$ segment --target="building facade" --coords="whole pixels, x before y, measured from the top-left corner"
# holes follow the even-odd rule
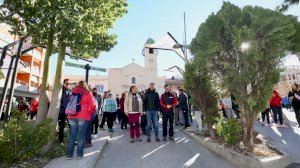
[[[41,48],[37,48],[26,53],[20,57],[20,62],[18,67],[16,83],[15,84],[15,96],[34,97],[38,96],[39,87],[42,81],[43,67],[45,53],[45,49]],[[18,40],[18,37],[9,33],[9,26],[2,23],[0,25],[0,47],[2,48],[6,45],[14,41]],[[4,60],[4,64],[1,70],[4,75],[4,79],[0,79],[0,93],[2,91],[9,66],[11,59],[11,52],[8,52]],[[11,47],[11,51],[16,51],[17,46]],[[2,53],[2,50],[0,50],[0,53]]]
[[[88,85],[92,88],[97,88],[98,92],[101,93],[102,93],[108,89],[108,77],[106,76],[95,75],[91,75],[90,77],[89,75],[89,80]],[[75,84],[80,81],[85,80],[85,76],[79,75],[65,75],[64,77],[65,79],[69,79],[69,82]]]
[[[142,91],[147,89],[150,83],[155,83],[157,91],[162,94],[164,90],[164,85],[165,83],[164,78],[158,77],[157,70],[157,62],[158,50],[156,49],[147,48],[147,46],[153,44],[154,40],[150,38],[146,41],[143,51],[144,60],[145,64],[144,67],[137,64],[133,62],[130,64],[124,67],[120,68],[113,68],[109,69],[108,76],[108,86],[112,93],[115,94],[119,94],[126,91],[129,91],[129,88],[133,85],[137,86],[139,91]]]
[[[277,86],[278,86],[278,90],[281,96],[287,96],[288,92],[291,91],[291,86],[293,83],[297,83],[300,84],[300,66],[294,65],[290,66],[288,66],[283,69],[285,70],[280,73],[280,81]]]

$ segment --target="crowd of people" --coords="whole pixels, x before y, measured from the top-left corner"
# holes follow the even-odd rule
[[[108,132],[114,132],[117,123],[121,130],[126,130],[129,126],[130,143],[138,142],[142,141],[141,135],[147,136],[147,142],[152,142],[151,131],[153,130],[156,143],[161,141],[159,133],[159,118],[162,117],[162,140],[165,141],[169,140],[174,142],[174,125],[181,126],[185,129],[191,126],[192,120],[191,112],[196,109],[198,112],[197,107],[190,105],[189,97],[183,89],[179,88],[179,94],[171,90],[171,86],[165,85],[164,88],[165,92],[161,95],[156,91],[154,83],[150,83],[147,90],[139,92],[137,86],[131,86],[128,92],[121,93],[121,97],[117,94],[113,96],[110,90],[106,91],[101,95],[96,88],[90,88],[85,81],[79,81],[76,86],[69,83],[69,79],[65,79],[63,83],[62,95],[58,120],[58,138],[60,143],[64,144],[66,125],[69,130],[67,157],[69,159],[73,158],[75,144],[77,144],[77,155],[78,159],[82,159],[84,148],[92,147],[92,138],[97,137],[98,129],[105,131],[107,126]],[[298,124],[300,125],[300,86],[296,84],[292,84],[290,93],[282,99],[274,87],[272,98],[269,101],[269,106],[261,112],[262,125],[272,125],[272,123],[278,127],[287,127],[283,122],[283,116],[282,107],[290,108],[290,105],[294,110]],[[220,99],[220,106],[223,112],[224,118],[240,118],[240,108],[235,98],[232,94],[231,96]],[[26,111],[29,119],[33,119],[36,115],[38,110],[38,98],[32,99],[29,105],[24,98],[19,98],[17,108],[21,111]],[[269,115],[272,115],[272,122]]]
[[[298,127],[300,128],[300,86],[295,83],[291,85],[291,90],[287,95],[283,97],[282,98],[277,90],[277,87],[274,87],[271,99],[270,99],[267,107],[263,110],[262,111],[259,118],[261,117],[262,126],[270,126],[274,125],[277,127],[283,128],[287,128],[288,126],[284,124],[283,109],[284,108],[290,109],[292,107],[295,114],[296,119],[299,125]],[[239,106],[234,96],[232,94],[230,97],[226,97],[220,100],[220,106],[223,112],[223,117],[226,118],[240,118],[240,113]]]
[[[73,156],[75,143],[77,143],[77,155],[78,159],[82,159],[84,148],[92,147],[92,137],[97,137],[98,128],[101,130],[105,130],[107,125],[108,132],[114,132],[115,125],[118,124],[121,130],[127,130],[129,125],[130,143],[141,142],[142,140],[141,136],[143,135],[147,137],[147,142],[151,142],[151,131],[154,130],[155,141],[159,142],[161,141],[159,133],[159,117],[161,116],[163,123],[163,130],[162,139],[165,141],[169,140],[174,141],[173,121],[177,125],[181,125],[184,129],[191,126],[191,116],[189,98],[183,89],[179,89],[179,95],[171,91],[170,86],[166,85],[164,86],[165,92],[160,96],[156,90],[154,83],[150,83],[147,90],[139,92],[137,86],[131,86],[128,92],[121,93],[121,99],[118,94],[114,97],[110,91],[105,91],[102,96],[96,88],[89,88],[86,82],[82,81],[78,82],[77,86],[72,88],[68,79],[65,79],[63,83],[63,87],[60,111],[58,120],[59,132],[59,141],[63,144],[65,135],[64,135],[66,123],[69,126],[70,132],[68,143],[67,159],[71,159]]]

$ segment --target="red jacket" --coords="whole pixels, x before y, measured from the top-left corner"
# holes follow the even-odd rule
[[[34,113],[36,113],[38,110],[39,103],[37,99],[36,99],[32,102],[31,106],[30,111]]]
[[[282,105],[282,98],[280,97],[278,92],[277,91],[273,91],[273,95],[271,99],[270,101],[269,99],[269,103],[271,107],[283,106]]]
[[[170,92],[167,93],[166,91],[165,93],[161,95],[160,102],[160,104],[163,110],[163,112],[167,112],[169,111],[178,104],[178,101],[176,96]],[[167,105],[171,105],[172,107],[169,109],[167,109]]]
[[[124,113],[124,108],[125,98],[122,97],[120,100],[120,111]]]
[[[70,115],[67,117],[71,119],[74,118],[80,119],[84,120],[89,121],[94,113],[95,112],[96,104],[95,100],[92,94],[92,92],[87,91],[81,87],[80,86],[76,86],[78,87],[73,88],[72,93],[83,93],[80,104],[81,104],[81,111],[80,111],[75,115]]]

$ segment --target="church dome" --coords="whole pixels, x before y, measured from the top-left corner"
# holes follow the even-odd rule
[[[146,42],[146,44],[154,44],[155,42],[152,38],[148,38]]]

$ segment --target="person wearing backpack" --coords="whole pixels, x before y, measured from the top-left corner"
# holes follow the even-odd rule
[[[108,132],[114,132],[113,127],[114,121],[116,116],[116,112],[118,108],[117,104],[116,99],[113,98],[111,92],[108,96],[108,98],[104,100],[104,113],[106,113],[108,129]]]
[[[89,89],[87,83],[84,81],[80,81],[75,88],[72,89],[72,94],[69,102],[65,112],[68,116],[67,116],[70,126],[70,136],[68,142],[67,159],[69,160],[73,157],[75,142],[77,139],[77,159],[79,160],[84,157],[83,156],[84,150],[83,152],[84,145],[86,138],[86,131],[88,123],[91,119],[91,118],[95,111],[96,105],[92,93]],[[74,101],[75,103],[75,108],[74,105]]]

